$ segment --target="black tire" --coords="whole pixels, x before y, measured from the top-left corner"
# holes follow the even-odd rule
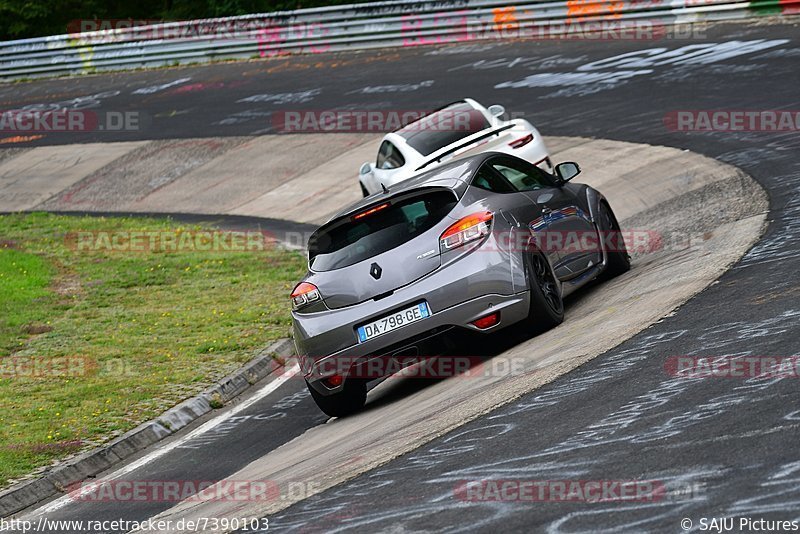
[[[364,183],[360,183],[361,190],[363,198],[364,197],[368,197],[369,195],[369,194],[364,185],[362,184]]]
[[[612,210],[605,202],[601,202],[599,209],[599,219],[598,221],[601,232],[613,234],[610,239],[605,239],[605,234],[602,241],[605,248],[608,243],[612,243],[612,250],[605,250],[608,259],[606,268],[602,274],[600,279],[610,279],[620,275],[630,270],[631,266],[631,260],[626,248],[624,240],[621,233],[620,227]]]
[[[542,253],[534,252],[529,258],[527,267],[530,290],[530,306],[527,321],[530,327],[536,334],[544,332],[562,323],[564,318],[564,307],[559,286],[554,273],[549,263]]]
[[[345,381],[344,387],[340,392],[330,395],[324,395],[316,391],[312,386],[306,383],[312,397],[319,408],[327,415],[331,417],[344,417],[360,411],[366,403],[367,390],[366,384],[363,380],[353,379]]]

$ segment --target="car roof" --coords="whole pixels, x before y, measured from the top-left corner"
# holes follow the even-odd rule
[[[426,187],[443,187],[455,190],[466,184],[477,171],[484,161],[494,156],[507,156],[499,152],[486,152],[445,163],[431,170],[405,180],[388,189],[386,193],[380,192],[369,196],[347,207],[332,217],[328,222],[360,211],[372,205],[380,203],[399,194]]]
[[[407,159],[415,159],[419,160],[428,157],[422,154],[408,142],[418,130],[410,128],[414,125],[429,118],[436,113],[455,105],[464,104],[483,114],[482,107],[478,102],[470,98],[462,98],[462,99],[451,101],[427,113],[423,116],[408,123],[386,134],[382,141],[388,141],[395,145]]]
[[[474,101],[470,99],[460,99],[448,103],[428,112],[423,116],[396,129],[391,132],[399,135],[404,138],[408,138],[409,131],[414,132],[419,131],[415,129],[410,129],[410,126],[422,121],[434,114],[450,107],[461,104],[465,104],[474,109],[476,109],[473,103]]]

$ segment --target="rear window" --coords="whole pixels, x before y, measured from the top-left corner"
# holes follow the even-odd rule
[[[393,169],[401,167],[405,164],[405,160],[403,156],[395,146],[390,141],[383,141],[380,147],[376,163],[377,168],[382,169]]]
[[[465,102],[457,102],[430,114],[425,117],[402,128],[395,132],[405,138],[408,145],[424,156],[428,155],[471,135],[490,127],[489,123],[483,114]]]
[[[444,190],[436,190],[390,200],[391,204],[374,212],[356,219],[357,214],[334,222],[319,229],[309,239],[309,264],[311,269],[317,271],[328,271],[349,266],[397,247],[422,234],[437,224],[455,207],[457,200],[452,192]]]

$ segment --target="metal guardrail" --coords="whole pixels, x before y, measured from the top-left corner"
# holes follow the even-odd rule
[[[644,25],[667,25],[748,18],[760,14],[800,13],[800,0],[580,0],[509,2],[505,0],[411,0],[398,2],[376,2],[233,17],[177,22],[0,42],[0,79],[26,78],[134,68],[209,62],[214,60],[255,58],[300,53],[313,53],[383,47],[401,47],[507,38],[549,38],[575,31],[575,26],[586,32],[605,24],[605,31],[628,28],[642,29]]]

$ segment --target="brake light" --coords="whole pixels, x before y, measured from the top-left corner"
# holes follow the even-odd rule
[[[292,301],[293,309],[297,309],[317,300],[321,298],[319,290],[315,285],[307,282],[301,282],[295,287],[290,296]]]
[[[500,312],[496,312],[478,319],[472,322],[471,324],[482,330],[494,326],[499,323],[500,317]]]
[[[490,228],[493,215],[491,212],[478,212],[462,218],[448,228],[440,237],[440,247],[443,251],[452,249],[472,241],[483,238],[490,233]]]
[[[341,385],[344,380],[343,375],[335,374],[325,379],[324,380],[325,384],[330,388],[335,388]]]
[[[357,214],[353,216],[353,220],[357,220],[364,217],[375,213],[390,206],[390,203],[387,202],[379,205]]]
[[[509,147],[510,146],[515,149],[519,148],[529,143],[533,140],[533,135],[532,133],[520,138],[515,140],[509,143]]]

